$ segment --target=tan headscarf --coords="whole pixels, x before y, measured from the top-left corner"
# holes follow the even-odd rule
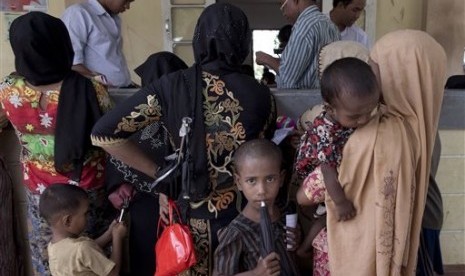
[[[328,237],[331,275],[414,275],[416,266],[422,215],[424,210],[431,157],[444,92],[446,56],[442,47],[430,36],[424,32],[411,30],[402,30],[387,34],[376,43],[370,58],[379,65],[379,75],[383,97],[386,104],[386,111],[379,114],[365,126],[356,130],[351,136],[344,148],[339,178],[348,199],[352,200],[357,211],[356,218],[346,222],[337,222],[333,202],[327,197],[328,215]]]

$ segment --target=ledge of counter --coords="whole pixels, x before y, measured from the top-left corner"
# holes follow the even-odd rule
[[[322,102],[319,90],[293,90],[295,89],[282,90],[272,89],[272,92],[275,96],[279,116],[285,114],[293,118],[297,118],[300,114],[310,107]],[[447,89],[444,96],[439,124],[439,128],[443,130],[454,129],[465,129],[465,90],[461,89]],[[116,104],[117,104],[139,90],[137,89],[110,89],[110,94]]]

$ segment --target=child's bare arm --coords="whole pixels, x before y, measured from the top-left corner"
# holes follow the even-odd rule
[[[312,243],[315,238],[320,231],[326,226],[326,216],[322,216],[315,220],[312,224],[307,235],[304,240],[300,246],[297,250],[297,255],[302,258],[311,256],[312,252]]]
[[[109,276],[115,276],[119,275],[121,267],[122,259],[123,243],[123,239],[127,234],[127,227],[122,223],[118,223],[113,227],[112,232],[112,251],[110,259],[115,263],[115,266],[110,273]]]
[[[95,240],[96,243],[102,248],[106,247],[111,241],[112,239],[112,230],[114,226],[115,226],[117,222],[116,221],[112,221],[112,222],[108,228],[101,236],[96,239]]]
[[[324,164],[322,164],[321,168],[323,175],[326,188],[328,193],[330,197],[335,203],[337,211],[339,221],[342,220],[344,221],[353,218],[355,215],[355,209],[351,201],[347,199],[341,185],[338,180],[338,175],[337,171],[335,167]]]
[[[341,203],[345,200],[347,200],[345,196],[344,192],[338,180],[338,174],[336,168],[332,166],[326,164],[322,164],[321,166],[321,170],[323,174],[324,182],[329,195],[333,201],[337,204]]]

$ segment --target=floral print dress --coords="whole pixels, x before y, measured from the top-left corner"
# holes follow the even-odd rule
[[[24,185],[34,194],[39,194],[49,185],[53,183],[69,183],[69,177],[56,172],[54,165],[54,146],[55,142],[54,137],[57,110],[60,90],[54,90],[42,92],[34,90],[27,86],[23,78],[8,76],[0,86],[0,98],[2,106],[15,129],[22,147],[21,160],[24,170]],[[83,172],[79,186],[87,190],[103,186],[103,162],[105,155],[103,151],[96,148],[88,154],[83,167]],[[111,106],[109,98],[105,88],[95,83],[99,103],[104,111],[108,110]],[[44,109],[41,108],[39,102],[44,93],[48,98],[48,103]]]
[[[325,202],[325,196],[326,190],[320,164],[327,164],[331,166],[338,167],[342,159],[342,150],[349,137],[353,132],[354,128],[346,128],[328,118],[324,110],[320,115],[317,116],[313,122],[312,126],[302,137],[295,165],[296,172],[299,177],[304,179],[302,183],[304,192],[308,199],[316,204]],[[325,276],[329,275],[327,233],[324,227],[317,235],[312,243],[313,249],[313,275],[318,276]]]
[[[105,154],[102,150],[95,148],[88,152],[83,167],[80,184],[71,181],[69,176],[60,174],[55,170],[54,161],[54,149],[55,141],[54,136],[56,123],[56,119],[60,93],[66,93],[66,91],[60,92],[59,88],[47,91],[41,91],[35,90],[28,86],[24,78],[13,75],[6,77],[0,85],[0,100],[9,120],[14,127],[21,145],[21,154],[20,158],[23,168],[23,183],[25,187],[28,204],[29,236],[33,265],[36,274],[49,275],[46,253],[46,247],[51,235],[50,231],[44,220],[39,216],[38,207],[40,194],[50,185],[54,183],[65,183],[78,185],[88,191],[91,204],[91,212],[90,217],[92,221],[88,230],[90,234],[98,234],[107,222],[102,218],[102,211],[105,194],[104,185],[104,170]],[[111,102],[105,87],[94,81],[94,86],[97,93],[97,98],[102,111],[105,112],[111,108]],[[39,105],[43,96],[47,96],[47,105],[43,108]]]

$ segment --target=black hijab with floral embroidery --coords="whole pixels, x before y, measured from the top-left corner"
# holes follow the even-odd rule
[[[204,199],[211,191],[206,150],[205,129],[205,120],[203,107],[204,101],[202,93],[202,72],[207,72],[221,76],[230,75],[235,75],[240,72],[240,66],[248,54],[251,40],[251,34],[247,18],[240,9],[230,4],[217,3],[207,7],[200,16],[197,22],[193,39],[193,47],[196,64],[189,68],[163,77],[153,86],[162,88],[154,90],[161,92],[157,95],[161,98],[164,115],[162,119],[172,135],[177,134],[183,117],[187,116],[193,119],[190,149],[194,160],[192,166],[193,175],[189,192],[192,202]],[[173,135],[173,139],[178,146],[181,140],[177,135]]]

